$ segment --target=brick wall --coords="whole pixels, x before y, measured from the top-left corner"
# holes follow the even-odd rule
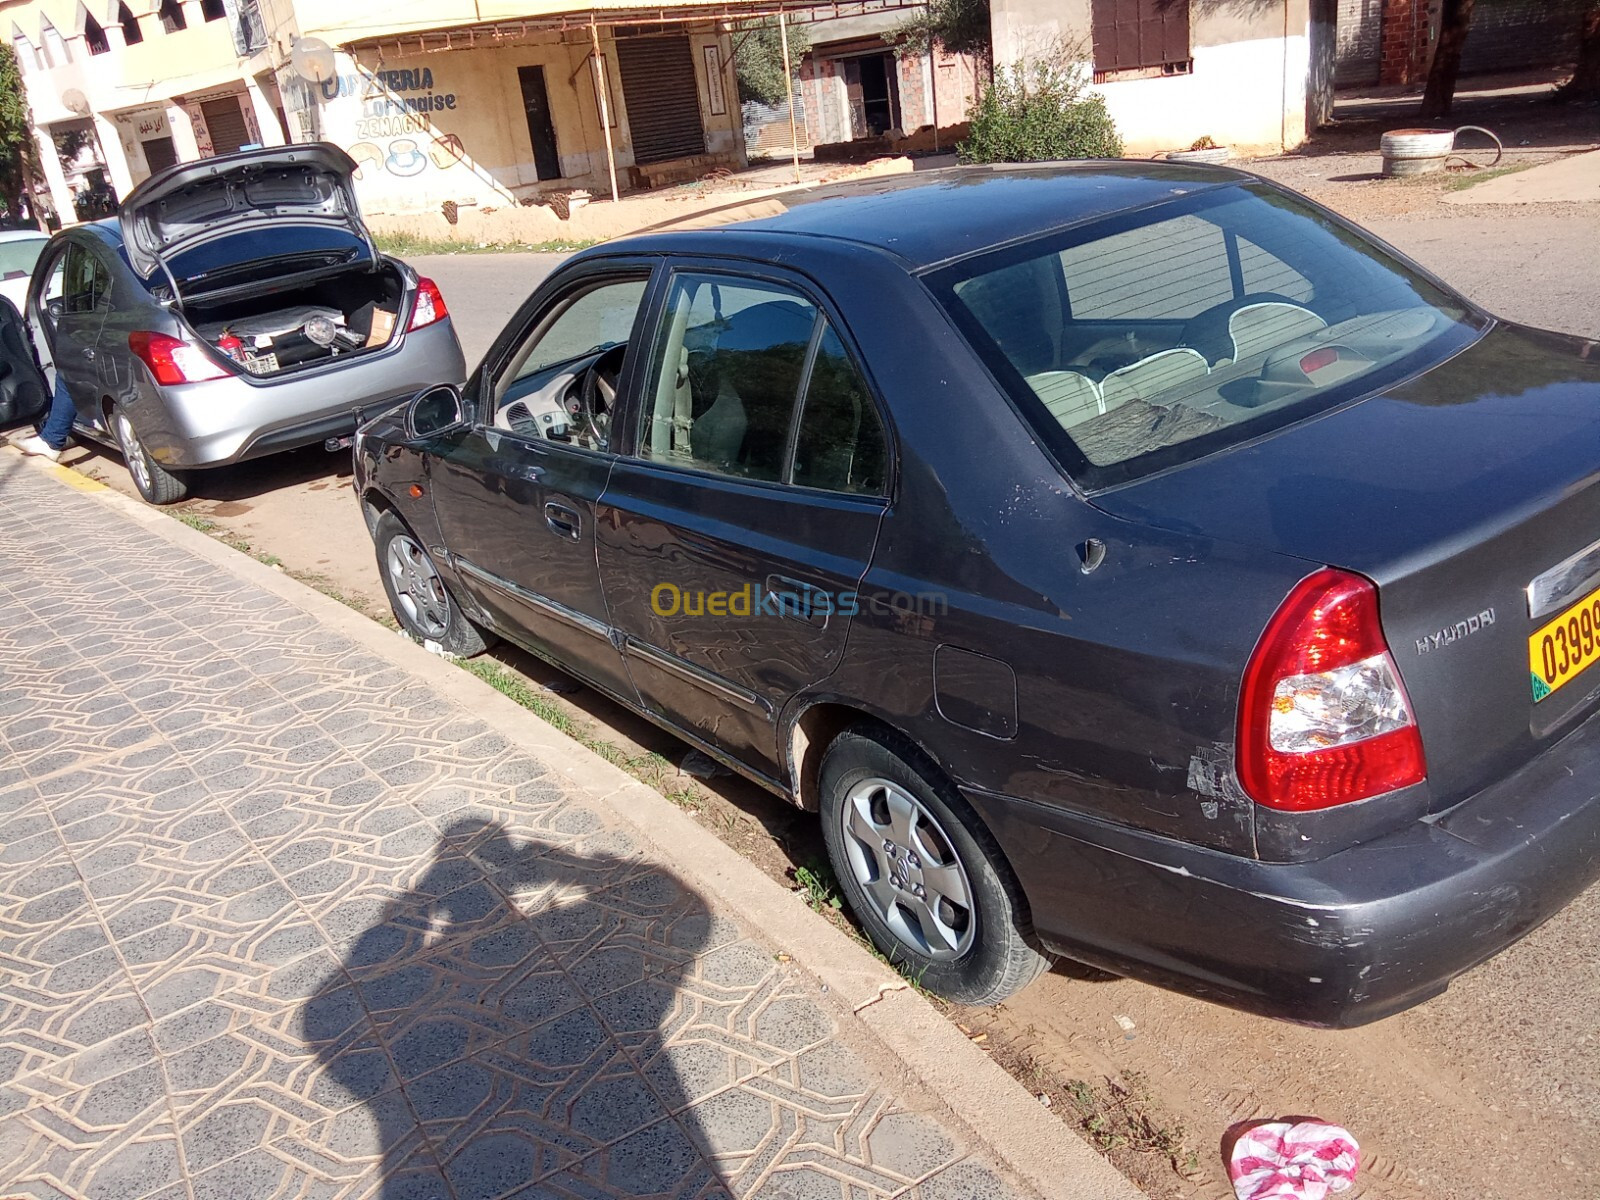
[[[1379,83],[1385,85],[1404,85],[1419,81],[1426,75],[1429,59],[1429,0],[1382,0]]]

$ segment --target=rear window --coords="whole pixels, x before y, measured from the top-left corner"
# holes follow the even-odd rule
[[[36,238],[24,238],[0,240],[0,278],[9,279],[30,275],[40,255],[48,241],[48,237],[41,236]]]
[[[1025,413],[1086,487],[1106,486],[1190,460],[1384,387],[1449,355],[1476,336],[1476,324],[1466,306],[1354,232],[1292,197],[1255,184],[1211,191],[960,262],[928,281]]]

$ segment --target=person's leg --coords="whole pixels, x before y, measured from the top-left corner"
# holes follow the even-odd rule
[[[59,451],[65,447],[69,439],[75,414],[75,406],[58,371],[51,405],[48,415],[39,432],[40,439],[52,449]]]
[[[58,460],[69,438],[75,411],[75,407],[58,372],[50,410],[37,435],[25,437],[14,443],[24,454],[45,457],[53,461]]]

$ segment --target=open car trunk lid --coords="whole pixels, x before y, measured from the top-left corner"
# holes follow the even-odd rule
[[[1094,497],[1095,503],[1119,516],[1299,557],[1310,571],[1323,564],[1358,571],[1379,585],[1380,619],[1421,730],[1434,811],[1450,806],[1521,765],[1577,724],[1600,700],[1600,430],[1600,343],[1501,324],[1453,359],[1378,396],[1307,420],[1255,442]]]
[[[224,239],[299,226],[346,234],[372,264],[378,259],[359,211],[351,180],[357,165],[342,149],[324,142],[244,151],[171,167],[147,179],[122,204],[119,218],[129,262],[146,279],[161,270],[180,295],[187,290],[184,268],[174,262],[184,254]],[[248,252],[241,243],[241,256],[261,257],[255,237]]]

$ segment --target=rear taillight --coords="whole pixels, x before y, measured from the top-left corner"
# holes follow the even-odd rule
[[[129,348],[150,370],[158,384],[167,385],[198,382],[227,377],[229,371],[197,345],[159,332],[138,331],[128,334]]]
[[[1424,781],[1426,774],[1424,751],[1411,707],[1380,626],[1376,588],[1368,579],[1342,571],[1324,568],[1297,585],[1268,624],[1245,670],[1240,706],[1236,765],[1240,784],[1255,802],[1278,810],[1315,810],[1364,799]]]
[[[430,325],[446,318],[449,314],[441,293],[435,283],[430,279],[423,277],[418,280],[416,295],[408,330],[415,330]]]

